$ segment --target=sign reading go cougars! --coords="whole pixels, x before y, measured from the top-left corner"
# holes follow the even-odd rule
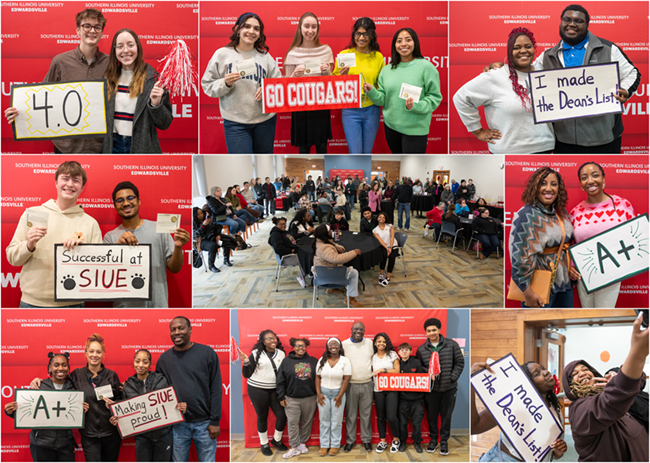
[[[15,414],[15,429],[62,428],[83,428],[85,415],[83,405],[85,396],[83,391],[69,390],[45,390],[15,389],[15,401],[19,404]]]
[[[509,354],[490,365],[494,375],[485,369],[476,372],[470,379],[472,386],[505,435],[525,462],[541,461],[548,452],[552,450],[550,446],[562,435],[563,429],[552,412],[548,409],[536,388],[521,369],[513,355]]]
[[[612,113],[619,113],[623,111],[621,103],[615,99],[619,85],[618,62],[611,63],[531,72],[529,77],[535,122],[540,123]]]
[[[111,411],[113,415],[118,417],[118,430],[122,438],[135,435],[158,428],[184,421],[182,413],[176,409],[178,402],[175,390],[172,386],[140,395],[127,400],[116,403],[110,405]]]
[[[379,391],[405,391],[426,392],[430,392],[431,376],[427,373],[383,373],[377,375],[377,385]]]
[[[106,134],[106,83],[103,79],[93,81],[63,82],[38,84],[11,85],[11,105],[19,110],[13,125],[14,140],[22,140],[49,139],[69,137],[96,137]]]
[[[135,246],[107,244],[81,244],[70,250],[65,249],[62,244],[55,244],[55,301],[116,300],[124,299],[135,300],[151,300],[152,296],[151,279],[151,244],[140,244]]]
[[[352,108],[362,108],[362,92],[361,75],[342,75],[340,76],[320,76],[308,77],[263,79],[262,84],[262,104],[264,113],[290,112],[297,111]]]
[[[649,267],[648,259],[649,255],[649,219],[646,213],[623,223],[611,229],[590,238],[569,248],[569,252],[581,275],[581,281],[588,293],[647,271]],[[601,214],[617,214],[616,210],[599,212]]]

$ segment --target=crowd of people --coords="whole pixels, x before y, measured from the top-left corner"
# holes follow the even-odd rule
[[[374,400],[380,441],[375,450],[378,454],[388,450],[393,453],[406,451],[409,421],[412,428],[411,438],[416,452],[423,453],[421,426],[426,409],[430,439],[426,451],[433,454],[439,447],[441,455],[449,454],[451,419],[455,403],[457,382],[464,368],[463,354],[455,341],[440,334],[442,325],[439,319],[429,318],[423,325],[428,340],[418,347],[414,356],[412,346],[406,342],[394,347],[388,333],[377,333],[373,339],[365,338],[365,325],[358,321],[352,324],[350,338],[343,341],[336,337],[327,339],[325,351],[319,358],[310,356],[307,350],[311,341],[306,338],[289,338],[292,352],[287,352],[275,332],[269,329],[261,332],[250,354],[240,352],[243,376],[247,379],[247,392],[257,417],[257,428],[262,454],[269,457],[273,455],[272,446],[284,453],[283,458],[291,458],[309,452],[307,445],[316,411],[318,408],[320,456],[337,455],[342,447],[344,452],[350,452],[357,443],[357,416],[359,417],[360,439],[366,452],[372,451],[371,414]],[[433,384],[429,392],[379,391],[377,376],[383,373],[430,373]],[[275,415],[275,426],[271,438],[267,426],[270,411]],[[281,441],[285,425],[288,429],[289,448]],[[342,436],[344,409],[346,418],[346,435]],[[387,428],[392,436],[390,445],[387,440]]]

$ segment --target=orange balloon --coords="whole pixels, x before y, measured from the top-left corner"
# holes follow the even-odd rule
[[[608,351],[604,351],[600,353],[600,358],[602,362],[608,362],[610,359],[610,354]]]

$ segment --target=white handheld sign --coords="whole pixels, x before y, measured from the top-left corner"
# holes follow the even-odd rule
[[[178,402],[175,390],[172,386],[171,386],[137,396],[127,400],[115,403],[110,405],[111,411],[113,415],[118,417],[118,429],[122,438],[135,435],[165,426],[169,426],[184,420],[182,413],[176,409]]]
[[[83,428],[85,415],[83,405],[85,392],[73,390],[47,390],[15,389],[15,401],[19,404],[15,414],[15,429],[32,429],[47,428],[52,429]]]

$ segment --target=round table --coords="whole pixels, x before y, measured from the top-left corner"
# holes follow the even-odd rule
[[[394,215],[395,203],[392,201],[386,200],[382,200],[380,203],[380,210],[386,213],[388,217],[387,223],[393,224],[394,222]]]
[[[471,201],[467,201],[467,204],[471,212],[472,212],[480,207],[486,207],[490,213],[490,217],[497,218],[502,221],[504,220],[504,208],[492,205],[478,206],[476,202]]]
[[[411,213],[417,210],[418,214],[417,217],[422,218],[422,212],[427,212],[433,209],[434,205],[434,201],[435,197],[432,195],[413,195],[411,202]]]

